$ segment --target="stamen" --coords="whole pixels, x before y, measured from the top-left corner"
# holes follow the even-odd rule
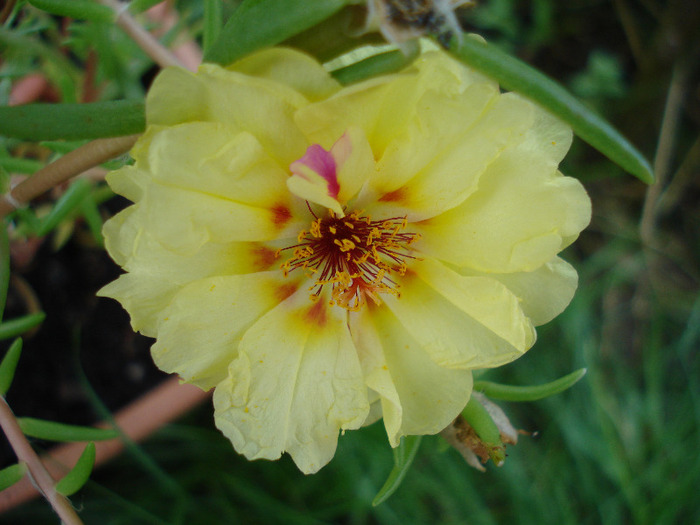
[[[408,223],[406,217],[395,217],[375,222],[362,211],[356,211],[339,218],[329,209],[329,215],[323,219],[315,215],[309,231],[303,230],[298,237],[298,244],[278,250],[276,256],[286,250],[293,250],[291,257],[279,266],[286,276],[291,272],[300,268],[317,280],[310,288],[312,300],[317,300],[324,285],[332,286],[330,305],[337,305],[352,311],[360,310],[368,298],[381,305],[380,294],[389,293],[399,296],[398,285],[391,275],[404,276],[408,268],[405,259],[418,259],[411,254],[410,245],[420,238],[419,234],[403,232]]]

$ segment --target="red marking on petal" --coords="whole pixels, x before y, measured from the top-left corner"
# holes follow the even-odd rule
[[[284,204],[279,204],[279,205],[272,207],[271,211],[273,215],[273,223],[281,229],[292,217],[291,211]]]
[[[277,259],[275,250],[273,250],[265,246],[259,245],[253,245],[251,251],[251,255],[253,259],[253,266],[259,271],[265,271],[274,265]]]
[[[326,310],[327,306],[325,301],[319,300],[305,313],[304,317],[307,322],[313,323],[320,327],[326,326],[327,321],[327,312]]]
[[[391,192],[387,193],[380,198],[379,201],[384,202],[396,202],[407,201],[408,193],[405,187],[401,187]]]
[[[334,157],[321,146],[316,143],[308,147],[304,156],[290,165],[290,169],[293,173],[306,179],[305,174],[298,169],[298,164],[304,164],[327,181],[328,195],[333,198],[337,197],[339,190],[339,184],[337,179],[336,164]]]
[[[296,292],[298,288],[298,285],[293,283],[286,283],[275,289],[275,297],[280,303],[286,299]]]

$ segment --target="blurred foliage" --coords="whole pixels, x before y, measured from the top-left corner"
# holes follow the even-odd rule
[[[303,477],[288,458],[275,462],[248,462],[236,455],[229,442],[214,429],[210,407],[202,407],[117,460],[99,469],[74,501],[86,523],[125,524],[299,523],[396,524],[645,524],[700,523],[700,505],[696,493],[700,478],[700,458],[695,452],[700,436],[700,210],[697,205],[700,197],[700,3],[695,0],[485,0],[461,17],[466,29],[478,33],[565,84],[587,103],[600,111],[652,159],[662,182],[650,190],[623,173],[591,148],[577,140],[561,169],[584,180],[594,202],[594,220],[577,244],[565,254],[580,271],[580,289],[566,313],[540,329],[537,346],[515,364],[485,374],[481,379],[512,384],[537,384],[585,366],[589,374],[570,391],[534,404],[502,404],[515,426],[537,435],[522,435],[502,468],[480,473],[468,467],[456,451],[445,449],[440,438],[426,437],[399,490],[381,506],[370,506],[392,467],[392,458],[381,423],[342,436],[336,458],[316,476]],[[0,30],[0,103],[7,103],[11,83],[38,71],[48,79],[46,101],[85,102],[142,98],[156,69],[143,52],[119,29],[103,22],[63,20],[24,6],[20,15],[12,15]],[[161,39],[169,43],[188,36],[202,43],[206,32],[216,33],[205,21],[203,1],[179,0],[173,3],[181,19]],[[42,164],[60,149],[0,138],[0,159],[18,158]],[[35,501],[0,517],[0,523],[56,523],[45,502]],[[92,208],[60,217],[74,223],[81,212],[93,218],[77,226],[85,231],[99,219]],[[224,1],[221,19],[227,20],[238,2]],[[97,187],[88,202],[101,205],[106,197]]]

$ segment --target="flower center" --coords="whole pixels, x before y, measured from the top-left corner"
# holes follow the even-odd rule
[[[420,238],[420,234],[403,232],[408,222],[404,216],[375,221],[359,212],[354,212],[339,218],[329,209],[329,216],[322,218],[315,217],[309,231],[302,230],[298,236],[298,244],[277,251],[293,250],[293,255],[280,266],[286,277],[291,271],[301,268],[305,269],[310,277],[316,278],[315,284],[310,288],[312,301],[317,299],[324,285],[332,285],[332,298],[331,303],[353,311],[359,310],[369,297],[377,304],[381,303],[378,293],[391,293],[398,296],[398,283],[392,278],[393,274],[404,275],[407,269],[404,259],[417,259],[409,253],[409,246]]]

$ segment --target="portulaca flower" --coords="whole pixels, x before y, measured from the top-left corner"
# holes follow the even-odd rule
[[[159,74],[146,99],[148,129],[131,152],[136,162],[107,177],[113,189],[135,203],[107,222],[104,231],[109,253],[127,272],[100,292],[119,301],[131,315],[133,328],[156,339],[151,351],[158,367],[204,389],[214,388],[215,422],[239,452],[250,458],[275,459],[287,451],[305,474],[317,471],[334,456],[339,431],[361,427],[382,417],[392,447],[405,435],[434,434],[448,426],[470,400],[473,370],[503,365],[522,355],[535,342],[535,326],[549,321],[567,306],[578,283],[575,270],[556,255],[590,222],[590,202],[579,181],[563,176],[556,167],[570,146],[570,129],[516,94],[501,94],[497,85],[438,51],[426,53],[405,71],[342,88],[315,60],[290,49],[270,49],[253,55],[227,68],[204,64],[196,74],[172,67]]]

